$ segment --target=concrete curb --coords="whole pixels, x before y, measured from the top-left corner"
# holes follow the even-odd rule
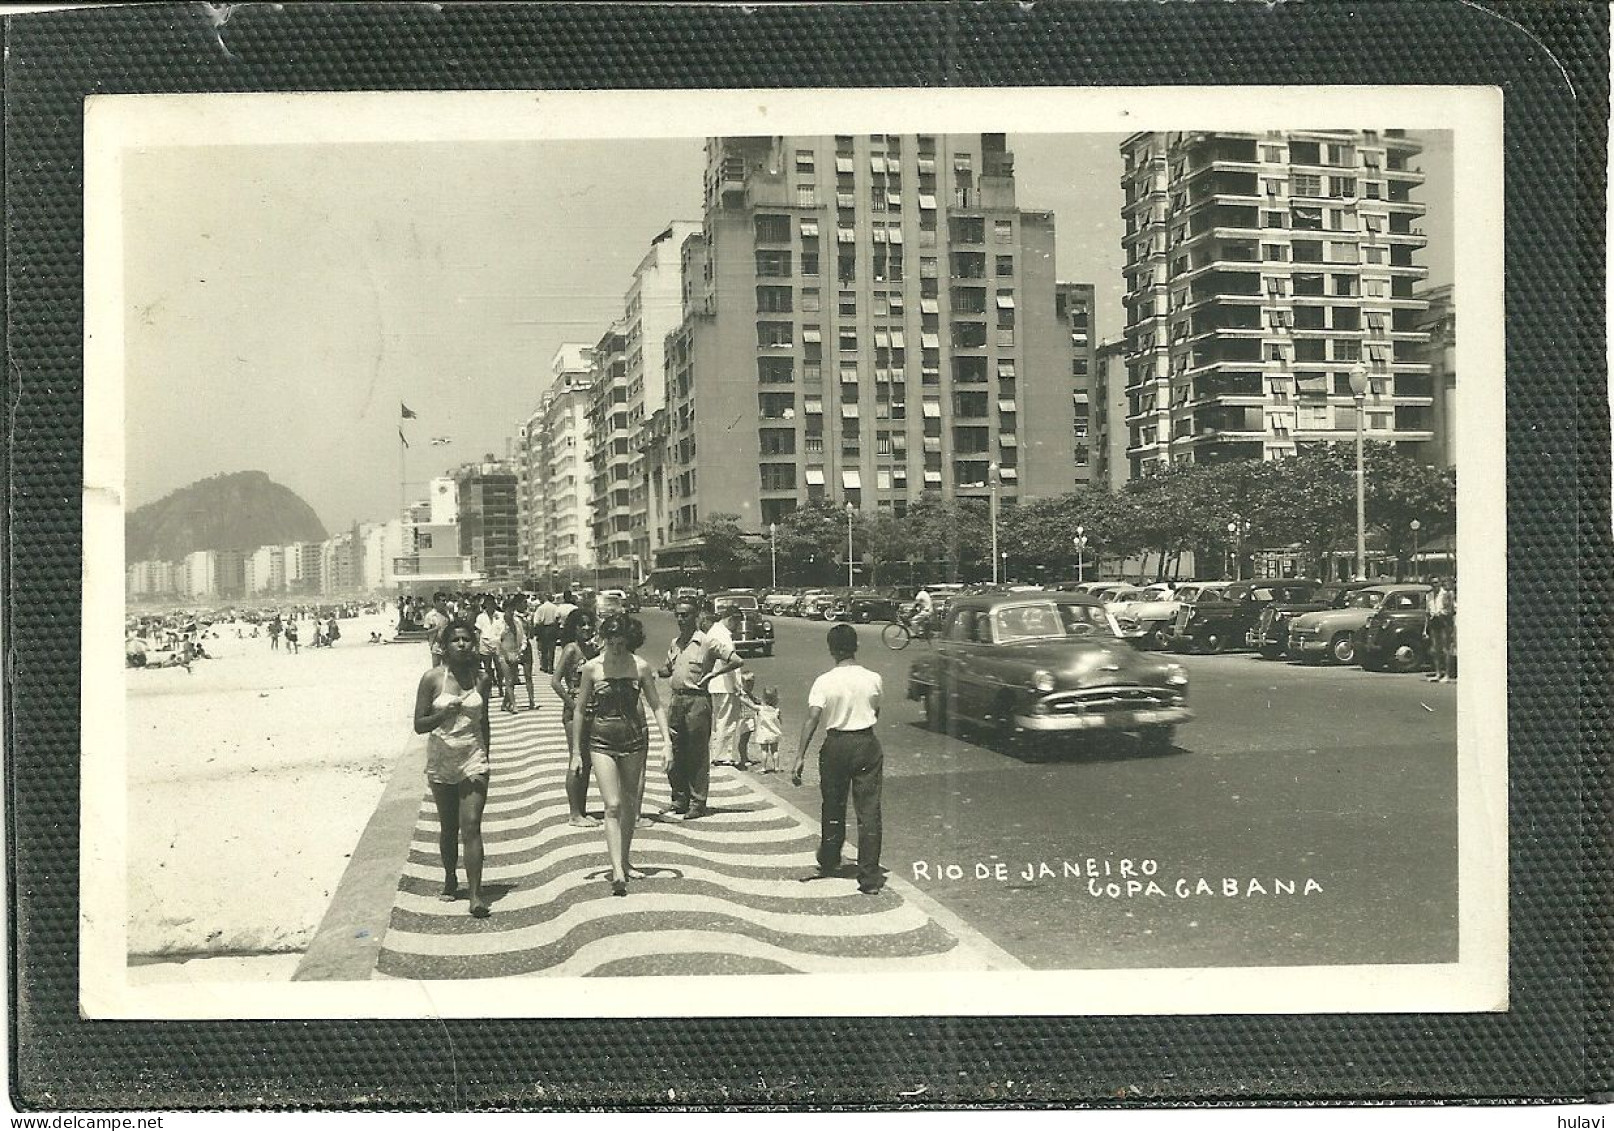
[[[960,942],[979,951],[987,960],[987,969],[994,971],[1028,969],[1024,963],[982,934],[949,909],[894,873],[888,872],[885,886],[898,892],[902,898],[921,910],[940,926],[958,938]],[[728,773],[771,801],[809,827],[816,835],[821,823],[819,817],[809,815],[789,800],[762,782],[759,778],[729,768]],[[855,838],[849,835],[849,842],[855,847]]]
[[[388,926],[425,791],[425,742],[411,740],[397,760],[386,789],[362,835],[325,914],[291,980],[296,981],[363,981],[371,979]]]

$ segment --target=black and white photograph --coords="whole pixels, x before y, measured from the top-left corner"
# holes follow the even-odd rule
[[[1489,88],[1205,88],[100,96],[86,102],[86,418],[81,1009],[90,1018],[753,1016],[1497,1011],[1507,1000],[1507,772],[1500,95]]]

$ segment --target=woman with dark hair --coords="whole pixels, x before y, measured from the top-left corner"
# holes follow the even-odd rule
[[[600,653],[600,645],[595,636],[593,618],[586,609],[573,608],[560,628],[562,650],[553,666],[551,687],[562,700],[569,756],[566,780],[566,791],[570,813],[569,824],[576,827],[591,827],[599,822],[586,814],[586,800],[593,761],[586,743],[579,744],[575,739],[572,725],[582,666]]]
[[[631,870],[630,854],[633,834],[641,806],[649,741],[644,708],[648,704],[661,738],[663,772],[671,758],[671,740],[666,713],[657,693],[654,671],[634,650],[644,644],[644,629],[636,617],[614,612],[603,619],[598,633],[604,646],[599,656],[583,664],[573,721],[574,749],[588,748],[604,803],[604,826],[611,871],[612,895],[625,897]]]
[[[446,623],[441,634],[442,663],[428,670],[420,680],[414,712],[414,733],[428,735],[426,773],[439,818],[439,846],[445,878],[440,900],[451,901],[458,897],[457,862],[459,844],[463,840],[471,916],[482,918],[490,913],[481,891],[483,856],[481,821],[489,784],[491,747],[488,708],[491,680],[480,666],[477,631],[473,622],[458,617]]]

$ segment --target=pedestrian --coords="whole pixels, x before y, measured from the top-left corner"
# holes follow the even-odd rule
[[[755,695],[755,673],[747,669],[742,669],[736,674],[740,686],[735,695],[739,708],[739,721],[736,727],[735,747],[736,755],[735,765],[737,769],[744,770],[750,767],[750,746],[756,730],[758,713],[762,705]]]
[[[502,681],[503,709],[509,713],[516,713],[515,694],[516,681],[521,669],[521,658],[527,647],[528,630],[522,611],[524,600],[519,594],[507,599],[504,606],[498,641],[498,664]],[[530,671],[527,676],[528,710],[535,709]]]
[[[827,632],[827,645],[836,665],[813,681],[808,698],[808,709],[792,774],[793,784],[800,785],[808,749],[822,723],[825,733],[819,756],[819,774],[822,805],[820,846],[817,855],[818,870],[804,881],[837,875],[846,834],[846,810],[849,791],[858,820],[857,889],[863,894],[875,895],[884,887],[884,874],[879,864],[882,838],[881,813],[883,754],[875,729],[881,704],[882,677],[857,663],[858,634],[852,624],[836,624]]]
[[[436,591],[433,596],[433,606],[423,617],[423,624],[427,632],[427,641],[434,666],[442,662],[443,651],[441,637],[452,618],[447,602],[447,594],[443,591]]]
[[[711,706],[706,685],[715,673],[725,673],[741,666],[742,661],[720,643],[709,639],[698,627],[698,610],[693,600],[679,599],[673,607],[679,630],[668,650],[659,674],[669,680],[671,695],[668,714],[672,740],[672,757],[667,773],[672,799],[661,815],[675,821],[696,819],[707,815],[710,770],[709,747],[711,728]]]
[[[764,775],[779,772],[779,750],[783,726],[779,704],[779,692],[777,686],[764,689],[754,709],[755,716],[752,737],[758,748]]]
[[[708,683],[711,707],[710,757],[713,765],[732,764],[743,768],[743,760],[738,751],[739,730],[744,714],[744,706],[739,694],[741,690],[741,676],[736,668],[729,668],[714,674]],[[743,614],[737,605],[730,604],[718,610],[718,619],[707,632],[707,637],[733,653],[735,633],[741,630]]]
[[[268,631],[271,642],[271,650],[279,650],[283,626],[280,616],[277,612],[268,624]]]
[[[638,619],[624,613],[611,613],[600,622],[601,653],[582,667],[572,727],[575,748],[588,747],[603,801],[603,823],[610,866],[611,894],[625,897],[631,874],[631,847],[642,799],[649,739],[644,712],[647,705],[661,739],[663,769],[671,763],[671,739],[666,712],[658,697],[653,669],[634,652],[645,642],[644,630]]]
[[[542,672],[551,675],[554,671],[556,649],[562,623],[559,613],[559,608],[546,592],[532,614],[537,640],[538,658]]]
[[[475,619],[475,624],[478,634],[478,658],[480,666],[494,684],[502,690],[504,685],[499,657],[500,641],[503,625],[497,597],[491,593],[483,596],[480,609]]]
[[[561,631],[564,643],[551,677],[551,687],[563,702],[563,718],[569,755],[565,786],[569,809],[569,824],[575,827],[587,827],[600,823],[586,813],[586,801],[593,761],[587,743],[575,743],[572,726],[582,666],[600,653],[600,645],[595,635],[593,619],[586,610],[574,609]]]
[[[490,913],[482,894],[483,849],[481,823],[490,777],[491,736],[487,702],[492,682],[479,663],[477,631],[473,622],[456,618],[445,627],[443,660],[424,673],[418,685],[414,714],[414,733],[428,735],[426,773],[439,819],[439,850],[445,878],[439,899],[448,902],[458,898],[457,853],[462,841],[471,915],[481,919]]]
[[[295,619],[288,619],[285,625],[284,631],[288,653],[299,654],[299,630]]]
[[[1455,595],[1445,577],[1437,577],[1433,588],[1426,596],[1427,619],[1425,632],[1435,671],[1425,679],[1434,682],[1448,682],[1452,677],[1451,661],[1454,655],[1455,619]]]

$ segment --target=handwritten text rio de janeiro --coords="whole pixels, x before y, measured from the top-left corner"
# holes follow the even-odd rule
[[[976,861],[972,863],[917,861],[912,863],[912,878],[915,883],[963,881],[967,879],[1000,883],[1033,883],[1045,881],[1072,881],[1083,884],[1089,895],[1099,898],[1173,897],[1184,899],[1207,896],[1242,897],[1318,895],[1324,889],[1311,877],[1243,876],[1161,876],[1158,862],[1152,859],[1110,858],[1088,858],[1084,860],[1037,861],[1012,864],[1005,861]]]

